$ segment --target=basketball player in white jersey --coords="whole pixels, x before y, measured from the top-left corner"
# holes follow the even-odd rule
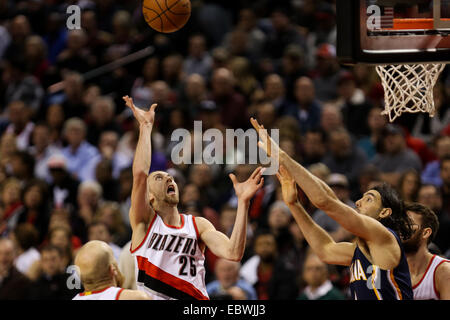
[[[105,242],[95,240],[87,243],[80,249],[76,256],[75,261],[83,285],[85,289],[84,292],[76,295],[72,300],[150,300],[150,297],[141,291],[135,290],[128,290],[121,288],[123,277],[119,270],[111,248]]]
[[[238,201],[237,213],[233,231],[230,238],[215,229],[211,222],[202,217],[196,217],[178,212],[179,192],[178,187],[172,176],[165,172],[159,171],[149,173],[151,157],[151,134],[154,122],[156,103],[147,111],[137,108],[133,103],[132,99],[126,96],[124,100],[140,124],[140,132],[133,163],[133,183],[129,216],[132,229],[132,240],[130,249],[136,260],[136,274],[137,288],[146,292],[155,300],[209,300],[205,284],[204,251],[207,246],[216,256],[230,260],[241,261],[245,249],[247,222],[247,213],[251,199],[262,186],[264,181],[261,168],[256,169],[247,181],[239,183],[234,175],[230,174]]]
[[[414,300],[450,300],[450,261],[429,252],[428,247],[438,230],[439,225],[437,216],[429,208],[418,203],[406,203],[405,209],[411,220],[414,222],[416,230],[412,237],[403,243],[410,271],[411,281],[413,288]]]

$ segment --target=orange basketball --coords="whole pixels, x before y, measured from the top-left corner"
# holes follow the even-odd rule
[[[189,0],[143,0],[143,14],[146,21],[152,28],[159,32],[166,33],[172,33],[182,28],[186,24],[190,17],[191,13],[191,4]]]

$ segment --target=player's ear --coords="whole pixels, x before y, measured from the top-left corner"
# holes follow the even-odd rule
[[[424,228],[422,232],[422,238],[425,239],[429,239],[432,235],[432,229],[430,228]]]
[[[379,219],[383,219],[389,217],[392,213],[392,209],[390,208],[383,208],[380,213],[379,215]]]

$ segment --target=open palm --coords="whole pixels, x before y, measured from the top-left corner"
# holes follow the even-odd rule
[[[146,124],[144,123],[154,124],[155,118],[155,110],[157,106],[157,104],[153,104],[148,111],[145,111],[135,106],[132,98],[128,96],[124,96],[123,99],[128,107],[132,110],[133,114],[140,124]]]
[[[229,176],[233,183],[233,187],[238,198],[248,202],[255,194],[264,184],[264,178],[262,178],[262,167],[258,167],[251,175],[247,180],[241,183],[238,182],[234,174],[230,174]]]

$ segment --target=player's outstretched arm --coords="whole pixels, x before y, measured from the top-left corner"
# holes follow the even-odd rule
[[[147,224],[150,220],[152,211],[146,199],[146,195],[147,187],[146,188],[147,179],[151,163],[151,134],[155,117],[155,109],[157,105],[153,104],[148,111],[145,111],[136,107],[133,102],[132,98],[125,96],[123,98],[126,104],[132,111],[135,117],[139,123],[140,129],[139,137],[132,166],[133,176],[133,184],[131,198],[131,206],[129,214],[130,218],[130,223],[133,230],[142,223]]]
[[[305,193],[313,205],[325,212],[327,215],[337,222],[346,230],[356,236],[367,241],[370,246],[374,246],[383,250],[390,248],[393,250],[388,250],[390,254],[381,255],[381,259],[377,259],[379,266],[388,269],[397,265],[400,257],[400,250],[397,242],[393,234],[386,229],[380,222],[372,218],[360,214],[344,203],[340,201],[328,185],[323,181],[311,173],[281,150],[275,142],[271,139],[266,130],[255,119],[251,119],[252,124],[258,132],[261,140],[257,145],[264,150],[270,155],[278,155],[280,165],[284,167],[290,174],[295,181]]]
[[[282,194],[284,202],[287,204],[301,230],[310,246],[323,262],[330,264],[335,264],[349,266],[351,262],[355,248],[355,244],[347,242],[336,243],[329,234],[318,225],[314,221],[299,202],[297,195],[297,184],[289,172],[281,165],[277,176],[282,188]]]
[[[203,218],[196,219],[199,230],[200,238],[205,244],[216,256],[230,260],[239,261],[242,259],[245,249],[247,225],[247,215],[251,198],[264,185],[264,179],[262,176],[263,169],[260,167],[255,170],[247,181],[239,183],[234,175],[230,173],[230,179],[232,180],[235,191],[238,198],[238,207],[234,227],[230,238],[221,232],[216,230],[212,224],[207,220]]]

